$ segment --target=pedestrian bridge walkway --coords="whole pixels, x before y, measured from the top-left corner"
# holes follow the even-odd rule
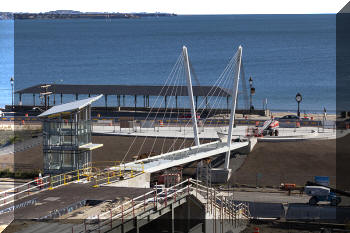
[[[187,148],[171,152],[166,153],[156,156],[144,159],[131,162],[124,164],[128,167],[132,167],[140,172],[143,168],[145,172],[153,173],[154,172],[160,171],[165,169],[182,165],[195,161],[219,155],[225,153],[229,150],[232,151],[245,148],[250,145],[250,141],[247,139],[242,139],[240,142],[232,142],[229,149],[226,142],[217,141]]]

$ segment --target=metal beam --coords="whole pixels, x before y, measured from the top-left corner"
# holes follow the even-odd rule
[[[196,113],[194,102],[193,92],[192,85],[190,69],[188,56],[187,49],[184,45],[183,47],[183,50],[184,62],[187,78],[187,84],[188,94],[190,102],[192,119],[194,135],[195,145],[198,146],[200,145],[198,134],[197,122]]]
[[[231,109],[229,126],[227,142],[228,150],[226,153],[225,162],[225,168],[228,169],[229,169],[230,152],[231,143],[232,139],[232,131],[234,123],[235,116],[236,106],[237,97],[239,80],[240,76],[240,72],[242,56],[242,46],[239,46],[238,51],[238,70],[235,77],[234,78],[234,84],[232,92],[232,98]]]

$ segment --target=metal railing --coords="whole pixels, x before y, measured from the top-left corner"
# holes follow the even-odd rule
[[[156,189],[155,189],[121,204],[101,214],[87,218],[82,225],[72,227],[72,232],[104,232],[108,231],[123,224],[127,221],[136,217],[142,215],[148,211],[155,211],[179,200],[189,195],[206,197],[206,201],[205,205],[207,213],[212,213],[214,219],[224,220],[225,219],[231,221],[236,227],[241,220],[246,220],[250,218],[249,209],[245,203],[236,204],[227,200],[223,200],[223,197],[219,198],[217,190],[198,184],[198,181],[188,179],[169,188],[165,188],[160,192]],[[219,213],[218,217],[216,213]]]
[[[79,169],[65,173],[56,175],[50,177],[50,184],[49,189],[51,190],[54,188],[71,183],[76,181],[80,181],[80,180],[85,178],[91,176],[93,169],[92,167],[87,167],[85,168]]]
[[[78,182],[84,179],[90,182],[93,187],[98,187],[103,184],[108,184],[116,180],[121,177],[126,178],[132,178],[144,172],[144,164],[139,162],[140,166],[125,166],[125,164],[120,164],[113,167],[113,171],[111,168],[105,168],[104,170],[94,167],[87,167],[65,173],[52,176],[46,176],[41,178],[37,178],[34,180],[21,185],[16,186],[12,188],[0,192],[0,207],[12,203],[16,200],[35,194],[42,191],[54,189],[64,185],[67,185],[74,182]]]
[[[42,191],[47,189],[50,185],[50,176],[46,176],[39,179],[34,180],[18,186],[8,189],[4,191],[0,192],[0,207],[14,202],[14,201],[31,195]]]

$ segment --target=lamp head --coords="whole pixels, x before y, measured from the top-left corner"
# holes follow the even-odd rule
[[[249,79],[249,84],[252,85],[253,81],[251,76]]]
[[[297,102],[301,102],[302,100],[302,95],[299,93],[298,92],[295,98]]]

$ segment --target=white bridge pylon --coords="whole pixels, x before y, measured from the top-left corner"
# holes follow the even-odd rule
[[[183,53],[185,65],[187,80],[187,85],[189,100],[190,98],[191,113],[193,128],[195,144],[197,146],[201,145],[200,144],[198,135],[197,120],[196,111],[194,101],[192,84],[190,68],[188,55],[186,46],[183,46]]]
[[[197,120],[197,115],[194,100],[192,85],[191,74],[192,68],[189,61],[187,49],[184,45],[180,56],[175,66],[177,70],[181,70],[180,66],[182,66],[183,72],[179,72],[180,75],[174,81],[174,87],[179,82],[181,74],[186,76],[187,92],[191,109],[191,114],[194,137],[194,146],[182,149],[176,149],[154,156],[131,162],[125,164],[125,167],[131,167],[134,169],[142,171],[144,167],[145,172],[151,173],[163,170],[169,168],[182,165],[199,160],[220,155],[225,154],[225,165],[224,169],[228,170],[231,151],[250,146],[249,139],[245,138],[232,142],[232,135],[234,123],[234,117],[236,109],[240,75],[242,65],[242,46],[239,46],[237,51],[230,61],[225,69],[216,82],[220,84],[212,86],[215,87],[222,85],[228,90],[232,99],[230,121],[228,131],[228,135],[226,140],[220,140],[203,144],[200,144],[198,135]],[[145,141],[145,139],[140,148],[139,153]],[[130,148],[124,157],[130,152]],[[165,139],[162,145],[164,146]],[[163,146],[160,150],[163,151]]]

